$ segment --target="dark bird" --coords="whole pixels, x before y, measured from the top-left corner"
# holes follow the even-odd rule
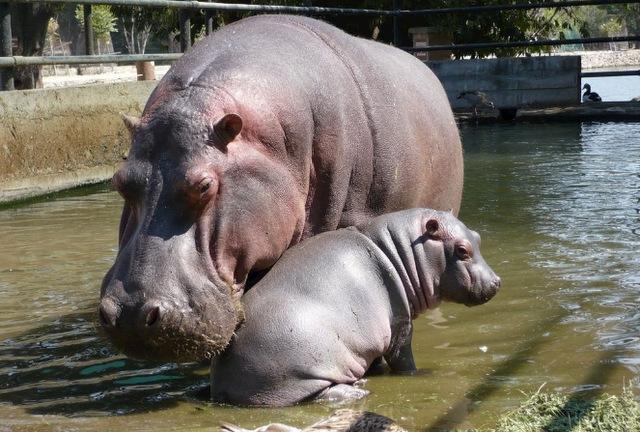
[[[472,106],[474,114],[474,118],[477,117],[477,112],[478,108],[488,107],[492,109],[496,109],[494,103],[489,100],[487,94],[483,92],[479,91],[463,91],[458,95],[457,99],[462,99],[468,102]]]
[[[585,102],[601,102],[602,100],[600,96],[596,93],[595,92],[591,92],[591,86],[587,83],[585,83],[582,89],[586,90],[582,97],[582,101]]]
[[[301,429],[281,424],[275,423],[257,428],[252,431],[238,427],[234,425],[226,423],[222,423],[221,428],[221,432],[407,432],[392,420],[384,416],[370,412],[347,409],[341,409],[334,412],[331,416],[312,425],[307,428]]]

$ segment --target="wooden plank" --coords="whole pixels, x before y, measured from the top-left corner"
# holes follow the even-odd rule
[[[532,57],[438,61],[426,62],[442,82],[454,109],[470,107],[469,102],[456,98],[462,91],[479,91],[486,93],[488,97],[498,108],[559,106],[575,104],[580,102],[580,84],[581,60],[579,56],[555,56],[553,57]]]

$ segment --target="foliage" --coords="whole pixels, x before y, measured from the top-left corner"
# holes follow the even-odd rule
[[[92,17],[91,21],[94,35],[97,40],[106,41],[110,38],[110,33],[117,32],[116,23],[116,18],[112,12],[110,6],[106,5],[92,5]],[[84,27],[84,7],[81,5],[77,5],[75,12],[75,17],[82,27]]]
[[[567,8],[553,8],[549,9],[511,10],[498,12],[441,14],[414,19],[415,24],[439,27],[443,29],[452,29],[451,34],[454,43],[461,44],[483,42],[507,42],[548,39],[554,34],[563,36],[563,32],[571,26]],[[431,0],[424,2],[418,0],[404,1],[404,6],[410,8],[434,8],[501,5],[508,3],[537,3],[537,1],[506,2],[502,0]],[[499,57],[522,55],[536,52],[547,51],[546,47],[516,47],[514,48],[476,49],[457,52],[456,56],[468,56],[472,58],[480,58],[492,55]],[[420,24],[417,20],[423,20]]]
[[[571,14],[572,21],[570,27],[574,32],[584,36],[593,37],[605,37],[627,35],[640,35],[640,4],[619,4],[615,5],[608,5],[588,6],[576,8],[572,8],[567,11]],[[640,43],[636,41],[636,48]]]
[[[573,396],[554,393],[537,393],[533,395],[516,409],[499,419],[496,431],[501,432],[592,432],[607,431],[611,432],[636,431],[640,430],[640,405],[635,399],[633,393],[626,388],[621,396],[613,396],[605,394],[595,399],[584,399]]]
[[[578,24],[569,8],[554,8],[541,10],[518,10],[497,12],[440,14],[398,17],[400,32],[400,46],[410,46],[412,42],[408,33],[409,28],[426,26],[440,28],[444,33],[449,34],[454,43],[497,42],[544,39],[559,34],[563,37],[565,31]],[[327,15],[319,17],[334,24],[350,33],[369,38],[375,34],[380,41],[393,42],[393,18],[388,17],[353,15]],[[381,9],[393,9],[393,0],[286,0],[284,1],[270,1],[266,3],[301,5],[313,3],[312,6]],[[399,0],[400,9],[433,9],[453,7],[503,5],[510,2],[503,0]],[[543,51],[545,47],[517,47],[519,48],[475,49],[456,53],[457,56],[484,57],[491,55],[502,56],[511,56]],[[222,21],[227,23],[245,16],[224,12]],[[523,3],[537,3],[539,0],[528,0]],[[264,3],[266,2],[253,0],[251,3]]]
[[[111,9],[120,22],[123,32],[127,49],[130,54],[142,54],[145,52],[147,43],[152,34],[159,37],[164,36],[177,28],[177,19],[178,13],[176,9],[162,8],[155,8],[135,6],[111,6]]]

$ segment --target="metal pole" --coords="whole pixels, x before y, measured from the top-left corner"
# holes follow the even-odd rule
[[[182,9],[184,10],[180,10],[179,16],[180,22],[180,40],[181,52],[186,52],[191,46],[191,40],[190,17],[190,11]]]
[[[13,55],[12,50],[11,14],[10,13],[9,4],[4,2],[0,4],[0,55],[4,57],[9,57]],[[14,90],[14,72],[13,68],[9,68],[0,70],[0,90]]]
[[[403,9],[393,10],[350,8],[287,6],[270,5],[258,4],[237,4],[190,0],[46,0],[47,3],[101,4],[114,5],[172,8],[198,10],[207,9],[219,11],[243,11],[277,13],[334,14],[347,14],[387,16],[392,15],[405,16],[459,13],[490,12],[510,10],[524,10],[578,6],[624,4],[640,4],[640,0],[569,0],[547,1],[539,3],[514,3],[502,5],[467,6],[431,9],[423,9],[411,10]],[[11,2],[30,3],[42,2],[42,0],[10,0]]]
[[[400,33],[398,15],[394,14],[392,19],[393,21],[393,45],[397,47],[400,46]],[[392,7],[394,12],[398,10],[399,10],[399,0],[393,0],[393,4]]]
[[[206,35],[212,34],[213,30],[213,11],[209,10],[205,10],[205,23]],[[213,0],[208,0],[206,1],[210,2]]]
[[[175,61],[181,57],[182,53],[173,53],[169,54],[142,54],[126,55],[118,54],[85,56],[87,55],[75,56],[24,56],[0,57],[0,68],[9,68],[33,65],[95,64],[100,63],[116,63],[121,64],[148,61]]]
[[[86,4],[83,6],[84,18],[85,44],[86,55],[94,55],[94,36],[92,22],[92,4]]]

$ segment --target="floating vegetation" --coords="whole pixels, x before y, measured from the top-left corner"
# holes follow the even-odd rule
[[[592,432],[640,431],[640,406],[630,389],[624,389],[622,395],[616,396],[606,394],[593,398],[588,398],[571,395],[538,392],[533,395],[514,410],[499,418],[495,432]]]

